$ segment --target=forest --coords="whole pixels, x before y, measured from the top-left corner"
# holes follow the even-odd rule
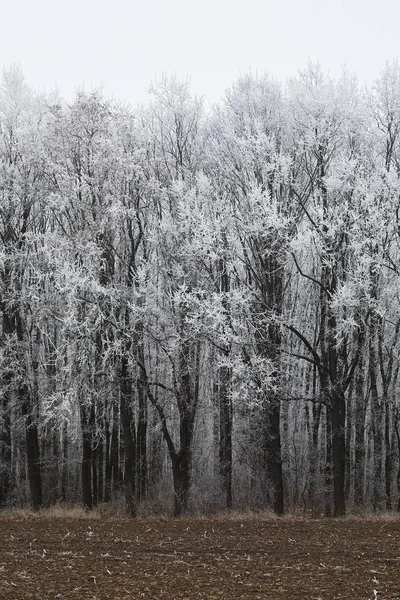
[[[270,509],[279,515],[293,511],[339,517],[347,512],[400,510],[400,65],[388,62],[372,86],[364,87],[347,71],[335,80],[313,63],[283,84],[268,75],[243,75],[211,107],[191,93],[189,82],[166,77],[151,84],[148,103],[134,108],[104,97],[101,91],[77,91],[72,103],[64,101],[57,92],[37,93],[27,85],[20,66],[3,70],[0,99],[0,508],[29,505],[35,510],[61,501],[82,503],[87,510],[106,502],[123,501],[129,515],[206,513],[235,509]]]

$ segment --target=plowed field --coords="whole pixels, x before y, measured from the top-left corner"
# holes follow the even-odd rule
[[[400,598],[400,520],[288,520],[263,520],[258,517],[253,519],[109,520],[49,520],[38,518],[24,520],[0,518],[0,600],[55,600],[200,599],[209,600],[254,599],[273,600],[394,599]]]

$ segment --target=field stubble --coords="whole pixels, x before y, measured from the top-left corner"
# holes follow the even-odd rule
[[[371,599],[391,600],[400,598],[400,519],[349,518],[338,520],[272,519],[260,516],[174,519],[103,519],[61,518],[54,514],[52,518],[29,517],[4,515],[0,519],[0,599],[5,600],[67,600],[190,599],[217,600],[246,599],[275,600],[292,598],[296,600]]]

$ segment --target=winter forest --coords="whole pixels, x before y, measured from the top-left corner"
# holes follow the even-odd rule
[[[78,92],[70,104],[56,94],[37,94],[28,87],[19,66],[3,71],[0,103],[0,507],[31,505],[35,509],[60,501],[81,502],[89,510],[100,503],[122,501],[130,515],[271,508],[278,515],[290,510],[337,517],[351,511],[400,509],[400,65],[388,63],[372,86],[365,88],[346,72],[336,80],[314,64],[283,84],[269,76],[242,75],[213,108],[191,94],[189,82],[164,77],[150,87],[148,104],[132,109],[96,92]]]

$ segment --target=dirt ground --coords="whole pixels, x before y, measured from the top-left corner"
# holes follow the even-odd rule
[[[277,600],[400,599],[400,519],[362,520],[266,520],[259,517],[229,519],[136,520],[118,519],[88,520],[5,519],[0,517],[0,600],[59,600],[196,599],[213,600],[250,599]]]

